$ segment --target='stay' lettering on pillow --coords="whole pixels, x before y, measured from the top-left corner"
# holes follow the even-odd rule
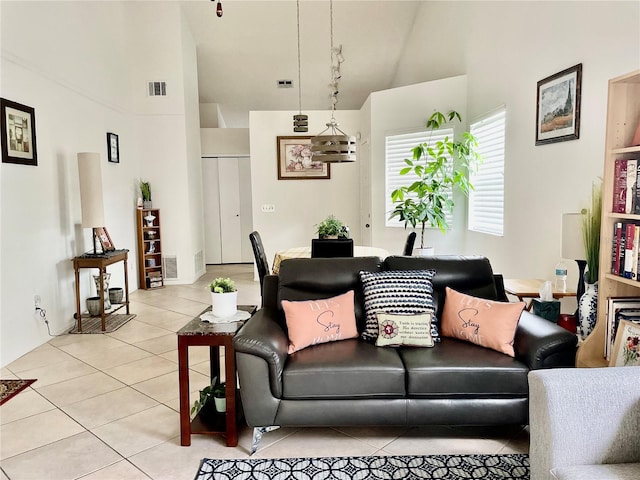
[[[290,354],[308,346],[356,337],[358,335],[355,318],[354,292],[350,291],[344,294],[327,299],[304,301],[282,301],[289,335],[289,346],[288,350]]]

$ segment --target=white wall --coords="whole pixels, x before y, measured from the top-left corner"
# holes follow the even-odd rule
[[[203,157],[212,156],[245,156],[249,155],[249,129],[245,128],[201,128],[200,133],[201,149]]]
[[[602,175],[608,79],[640,68],[640,3],[636,2],[425,2],[416,20],[416,26],[409,40],[394,83],[400,85],[432,77],[434,71],[466,73],[468,78],[468,110],[467,121],[502,104],[507,107],[507,133],[505,179],[505,235],[500,237],[470,233],[459,253],[482,254],[489,257],[495,269],[510,277],[520,277],[552,279],[554,266],[560,256],[561,215],[587,206],[592,182]],[[578,63],[583,63],[581,128],[579,140],[535,147],[536,87],[537,81]],[[453,54],[441,69],[442,45],[451,46]],[[569,286],[577,284],[577,269],[573,261],[570,265]],[[446,18],[456,18],[456,31],[452,30]]]
[[[351,227],[355,243],[359,243],[360,218],[359,197],[360,184],[358,163],[331,164],[331,180],[278,180],[277,169],[277,136],[293,136],[292,118],[298,111],[251,111],[250,116],[251,183],[253,199],[253,226],[261,235],[270,267],[276,250],[298,246],[310,246],[311,240],[316,234],[316,225],[331,213]],[[341,130],[354,136],[359,128],[359,111],[339,110],[335,115]],[[325,129],[325,125],[330,119],[330,111],[304,111],[309,117],[309,136],[313,136]],[[261,204],[272,204],[276,207],[274,213],[262,213]]]

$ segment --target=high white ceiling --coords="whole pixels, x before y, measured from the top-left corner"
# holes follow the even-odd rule
[[[222,0],[224,13],[222,18],[216,17],[214,0],[184,1],[182,7],[196,43],[200,103],[218,103],[228,127],[248,127],[248,111],[253,110],[298,110],[298,89],[296,0]],[[359,109],[371,92],[387,89],[392,85],[398,62],[422,1],[386,0],[333,0],[333,46],[343,45],[343,61],[337,109]],[[330,108],[331,59],[330,54],[330,0],[300,0],[301,97],[302,110],[325,110]],[[276,82],[282,79],[294,80],[293,88],[279,89]]]

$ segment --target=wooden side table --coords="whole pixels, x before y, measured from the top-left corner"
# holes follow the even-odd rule
[[[179,387],[180,399],[180,433],[182,446],[191,446],[191,434],[214,434],[226,436],[226,446],[237,446],[238,442],[237,424],[238,420],[238,400],[236,382],[235,351],[233,345],[233,338],[238,328],[242,325],[243,321],[237,322],[235,331],[221,331],[220,325],[207,323],[200,320],[200,315],[212,309],[208,307],[177,332],[178,342]],[[204,423],[198,415],[190,422],[189,378],[188,351],[188,346],[210,346],[210,379],[220,378],[220,366],[219,347],[224,347],[225,357],[226,409],[224,420],[214,424]],[[246,311],[253,315],[258,307],[254,305],[239,305],[237,309]],[[224,415],[220,414],[220,420]]]
[[[504,288],[506,293],[517,297],[520,301],[527,302],[523,299],[527,298],[531,299],[539,297],[539,291],[545,280],[537,279],[504,279]],[[576,292],[571,290],[562,291],[556,290],[554,285],[552,293],[554,298],[557,299],[576,296]],[[527,305],[526,310],[530,311],[532,307],[533,301],[531,300]]]
[[[102,332],[106,330],[106,320],[107,316],[104,309],[104,294],[103,275],[106,271],[106,267],[117,262],[124,262],[124,279],[125,283],[124,296],[124,302],[121,306],[114,309],[112,313],[126,305],[126,313],[130,314],[129,307],[128,268],[127,269],[128,249],[122,249],[96,254],[92,254],[88,253],[74,258],[73,263],[75,274],[76,300],[76,315],[78,328],[78,332],[82,332],[82,317],[80,295],[79,270],[82,268],[96,268],[99,270],[100,284],[98,295],[100,296],[101,314],[100,312]]]

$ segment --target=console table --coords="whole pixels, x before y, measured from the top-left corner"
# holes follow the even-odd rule
[[[238,442],[237,424],[239,415],[237,409],[238,400],[236,382],[235,351],[233,345],[233,338],[238,328],[242,325],[243,321],[238,321],[230,332],[228,326],[232,324],[210,324],[201,320],[200,315],[212,309],[208,307],[177,332],[178,344],[179,388],[180,402],[180,433],[182,446],[191,446],[191,434],[217,434],[225,436],[227,446],[237,446]],[[210,346],[210,379],[220,379],[220,364],[219,347],[224,347],[225,360],[226,402],[226,413],[218,415],[221,421],[212,425],[203,422],[198,415],[191,422],[190,417],[188,346]],[[238,305],[238,309],[254,314],[258,307],[254,305]]]
[[[98,293],[100,297],[100,309],[101,325],[102,331],[105,331],[107,315],[105,314],[104,305],[104,292],[103,275],[106,271],[106,267],[112,264],[120,262],[124,262],[124,279],[125,283],[124,294],[124,303],[112,310],[109,315],[123,307],[126,307],[126,313],[130,314],[129,307],[128,268],[127,269],[128,249],[121,249],[96,254],[90,253],[86,253],[73,259],[73,263],[75,274],[76,300],[76,315],[78,327],[78,332],[82,332],[82,317],[80,295],[79,269],[84,268],[95,268],[99,269],[100,285]]]

